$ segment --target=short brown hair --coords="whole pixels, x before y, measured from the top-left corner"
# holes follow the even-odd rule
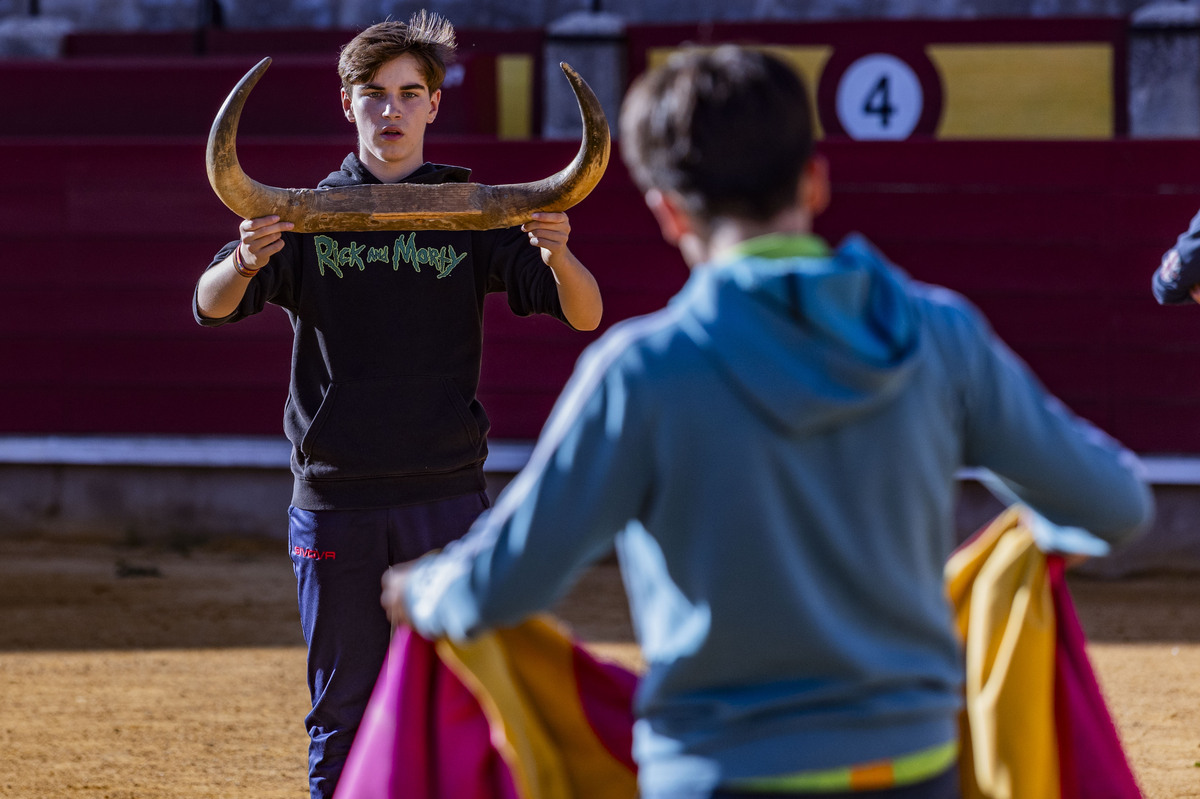
[[[801,175],[813,152],[812,118],[808,94],[798,74],[782,60],[767,53],[725,44],[713,50],[688,49],[673,54],[666,64],[638,77],[627,95],[620,114],[621,153],[640,190],[674,191],[690,212],[703,222],[722,217],[768,220],[794,202]]]
[[[338,71],[344,89],[369,82],[384,64],[401,55],[410,54],[417,59],[430,93],[440,90],[445,77],[446,65],[452,61],[457,46],[454,28],[447,20],[438,14],[422,10],[413,14],[408,23],[390,20],[375,24],[362,31],[342,48],[338,64]]]

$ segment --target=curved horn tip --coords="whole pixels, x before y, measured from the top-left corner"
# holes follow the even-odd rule
[[[573,68],[567,62],[560,62],[560,67],[566,78],[575,91],[578,92],[580,86],[587,86],[586,80]]]

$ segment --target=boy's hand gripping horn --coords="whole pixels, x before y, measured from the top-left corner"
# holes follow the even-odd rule
[[[584,128],[581,146],[573,161],[559,173],[535,182],[495,186],[471,183],[436,184],[377,184],[321,189],[285,189],[268,186],[251,179],[241,168],[235,148],[238,122],[248,94],[272,61],[265,57],[240,80],[220,109],[210,131],[206,155],[207,176],[216,194],[233,212],[246,219],[274,215],[294,223],[296,232],[375,230],[485,230],[523,224],[535,211],[563,211],[579,203],[597,185],[607,166],[610,150],[608,123],[599,102],[587,83],[566,63],[559,64],[571,84],[579,104]]]

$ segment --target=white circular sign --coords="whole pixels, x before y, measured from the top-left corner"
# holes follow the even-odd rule
[[[838,119],[848,135],[853,139],[866,140],[897,140],[907,138],[913,131],[921,118],[924,97],[919,78],[903,60],[887,54],[871,54],[858,59],[849,66],[841,78],[837,87],[836,104]]]

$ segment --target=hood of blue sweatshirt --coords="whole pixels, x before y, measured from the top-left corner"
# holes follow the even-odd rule
[[[921,342],[914,308],[904,286],[907,277],[883,258],[865,239],[854,234],[832,252],[817,237],[772,235],[747,241],[721,259],[696,268],[677,300],[686,306],[684,328],[756,413],[791,435],[807,434],[871,412],[897,395],[909,380],[920,355]]]

